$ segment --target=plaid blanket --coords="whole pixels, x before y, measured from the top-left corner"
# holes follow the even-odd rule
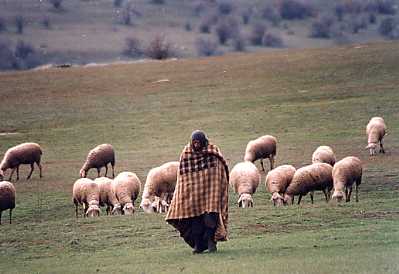
[[[207,148],[199,152],[194,152],[189,143],[184,149],[180,157],[180,164],[175,191],[169,210],[166,217],[166,221],[180,231],[182,237],[187,241],[190,237],[190,227],[189,222],[183,221],[192,217],[199,216],[207,212],[215,212],[219,213],[219,220],[215,235],[215,240],[220,241],[227,240],[228,204],[228,190],[229,172],[228,167],[222,155],[219,150],[215,145],[209,144]]]

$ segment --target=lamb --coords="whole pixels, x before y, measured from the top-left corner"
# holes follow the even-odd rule
[[[385,153],[385,151],[383,145],[383,139],[386,134],[386,126],[383,118],[379,117],[373,117],[369,122],[367,125],[366,129],[366,133],[368,136],[368,144],[365,149],[369,149],[369,152],[371,156],[375,155],[376,153],[376,149],[378,142],[380,145],[380,153]]]
[[[115,195],[122,207],[124,215],[131,215],[135,212],[134,203],[138,196],[140,192],[141,188],[141,183],[139,179],[135,173],[129,172],[120,172],[114,179],[111,184],[111,190]]]
[[[15,188],[12,183],[11,183],[7,181],[1,181],[0,184],[0,224],[1,226],[1,221],[2,211],[9,209],[9,222],[11,225],[12,221],[12,211],[15,207],[15,202],[16,192]]]
[[[83,206],[84,213],[83,217],[92,217],[99,216],[100,214],[99,202],[100,198],[100,189],[97,183],[90,179],[85,178],[81,178],[76,180],[73,186],[73,193],[72,200],[75,205],[75,214],[78,219],[78,208],[79,204]]]
[[[15,170],[17,171],[17,182],[19,179],[19,166],[22,164],[30,164],[31,168],[29,175],[27,176],[27,180],[30,179],[34,169],[34,163],[36,163],[39,168],[39,174],[42,179],[42,167],[40,163],[41,160],[42,150],[39,144],[35,143],[23,143],[16,146],[9,148],[6,152],[0,165],[0,180],[3,180],[4,176],[4,172],[8,169],[12,169],[10,176],[8,180],[11,181],[11,179]]]
[[[332,171],[332,166],[328,164],[324,163],[315,163],[310,165],[300,168],[296,171],[291,182],[288,186],[284,195],[284,203],[288,203],[290,200],[292,205],[294,201],[294,195],[299,195],[298,205],[299,205],[302,197],[303,196],[310,192],[311,200],[313,205],[313,191],[318,190],[322,190],[325,196],[327,203],[330,197],[330,193],[333,186]]]
[[[110,214],[115,215],[119,215],[122,213],[121,208],[121,206],[118,200],[114,194],[111,190],[111,186],[112,180],[106,177],[100,177],[93,180],[98,184],[100,191],[100,196],[99,205],[102,206],[106,206],[106,211],[108,216]]]
[[[158,167],[156,167],[150,170],[147,176],[142,196],[142,200],[140,206],[144,211],[148,213],[157,212],[161,213],[163,212],[167,212],[169,206],[172,199],[175,188],[177,177],[177,173],[179,166],[179,161],[171,161],[173,162],[168,162]]]
[[[336,159],[335,155],[331,147],[327,146],[319,146],[314,152],[312,156],[312,163],[326,163],[332,165],[330,166],[334,166]]]
[[[288,186],[291,182],[296,171],[295,167],[291,165],[282,165],[268,172],[265,180],[265,184],[267,189],[272,195],[271,200],[274,206],[279,206],[283,205],[284,201],[284,197],[283,196]]]
[[[358,202],[358,187],[361,183],[362,177],[362,166],[361,162],[359,158],[352,156],[348,156],[336,163],[332,171],[334,191],[332,198],[337,200],[338,202],[342,201],[343,197],[345,194],[346,202],[350,202],[350,199],[352,191],[353,183],[355,183],[356,198],[356,202]],[[343,192],[345,188],[345,193]]]
[[[260,173],[254,164],[248,161],[236,164],[233,168],[230,173],[230,178],[229,185],[234,189],[235,193],[239,194],[238,206],[244,208],[249,207],[253,207],[253,201],[252,196],[256,191],[261,179]]]
[[[272,170],[274,166],[275,159],[277,147],[277,142],[276,138],[270,135],[266,135],[258,138],[254,140],[249,141],[246,148],[244,159],[244,161],[249,161],[253,163],[257,160],[260,159],[262,170],[265,171],[263,163],[263,159],[269,158],[270,162],[270,169]]]
[[[88,170],[92,168],[96,168],[98,173],[98,177],[100,177],[100,171],[103,166],[106,170],[104,176],[107,176],[108,168],[108,164],[110,163],[112,167],[112,175],[114,179],[115,154],[112,145],[108,144],[101,144],[91,150],[88,154],[85,162],[82,167],[80,171],[80,177],[84,179],[87,175]]]

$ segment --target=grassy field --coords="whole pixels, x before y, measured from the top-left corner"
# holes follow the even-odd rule
[[[17,204],[11,225],[6,222],[8,212],[3,213],[4,224],[0,227],[0,273],[289,273],[399,273],[399,212],[398,205],[399,183],[399,89],[399,43],[381,43],[328,49],[290,50],[269,54],[248,54],[200,59],[193,59],[87,68],[56,69],[0,74],[0,157],[10,146],[27,141],[39,142],[43,148],[44,178],[39,180],[37,170],[30,181],[24,180],[30,168],[21,167],[22,180],[15,183],[17,190]],[[363,183],[360,187],[360,201],[345,204],[324,203],[322,193],[316,193],[315,204],[311,205],[309,197],[304,197],[303,204],[274,209],[263,183],[265,174],[254,198],[255,207],[247,210],[237,209],[237,196],[230,192],[230,240],[219,245],[218,253],[194,256],[172,228],[164,222],[164,215],[147,215],[140,210],[132,217],[103,215],[94,219],[75,219],[71,196],[72,187],[88,151],[97,144],[108,142],[115,146],[117,161],[116,169],[136,172],[143,183],[150,168],[178,158],[192,131],[198,128],[205,130],[211,140],[220,147],[231,168],[242,159],[247,142],[261,135],[271,134],[279,138],[277,164],[289,163],[299,167],[311,162],[311,154],[318,145],[331,145],[339,159],[352,154],[361,158],[364,165]],[[370,157],[364,148],[366,144],[365,127],[371,116],[384,116],[390,132],[385,140],[386,154]],[[88,177],[94,177],[97,173],[92,170]]]

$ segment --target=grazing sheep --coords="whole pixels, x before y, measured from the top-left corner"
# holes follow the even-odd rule
[[[141,183],[139,179],[135,173],[129,172],[120,172],[114,179],[111,184],[111,190],[115,195],[122,207],[124,215],[131,215],[135,212],[134,203],[138,196],[140,192],[141,188]]]
[[[262,170],[265,171],[263,163],[263,159],[269,158],[270,162],[270,167],[271,171],[274,167],[274,163],[277,149],[277,142],[276,138],[270,135],[266,135],[260,137],[255,140],[252,140],[248,142],[245,153],[244,160],[245,161],[255,162],[256,160],[260,159]]]
[[[272,195],[271,200],[275,206],[279,206],[283,205],[284,201],[284,197],[283,196],[288,186],[291,182],[296,171],[295,167],[291,165],[282,165],[268,172],[265,180],[265,184],[267,189]]]
[[[376,154],[376,148],[379,142],[380,146],[380,153],[385,153],[385,151],[383,145],[383,139],[386,133],[386,126],[383,118],[379,117],[373,117],[369,122],[366,128],[366,133],[368,136],[368,144],[366,148],[367,149],[369,149],[370,153],[371,156]]]
[[[11,225],[12,219],[12,211],[15,207],[15,202],[16,192],[15,188],[12,183],[6,181],[2,181],[1,183],[0,181],[0,224],[1,226],[1,221],[2,211],[9,209],[9,221]]]
[[[350,156],[337,162],[334,167],[332,171],[334,191],[332,198],[340,202],[345,194],[346,202],[349,202],[351,196],[353,183],[355,183],[356,198],[356,202],[358,202],[358,187],[361,183],[362,177],[362,165],[360,159],[356,157]],[[345,193],[343,192],[345,188]]]
[[[327,146],[319,146],[314,152],[312,156],[312,163],[326,163],[332,165],[330,166],[334,166],[336,159],[334,152],[331,147]]]
[[[313,191],[318,190],[322,190],[325,196],[327,203],[330,197],[330,193],[333,186],[332,172],[332,168],[329,164],[323,163],[316,163],[297,169],[290,184],[288,186],[284,195],[284,203],[288,203],[290,200],[293,205],[295,195],[299,195],[298,204],[299,205],[302,197],[310,191],[311,201],[313,205]]]
[[[252,196],[256,191],[261,179],[260,173],[256,167],[253,163],[246,161],[248,162],[242,162],[235,165],[231,171],[229,185],[234,189],[235,193],[239,194],[238,206],[244,208],[249,207],[253,207],[253,201]]]
[[[106,211],[108,216],[110,214],[115,215],[119,215],[122,213],[121,208],[121,206],[119,202],[112,191],[111,192],[111,187],[112,179],[110,179],[106,177],[99,177],[94,180],[99,186],[100,192],[100,196],[99,205],[102,206],[106,206]]]
[[[39,174],[42,179],[42,167],[40,163],[41,159],[42,151],[40,145],[36,143],[22,143],[7,150],[1,163],[0,164],[0,180],[3,180],[4,176],[4,172],[8,169],[12,169],[10,176],[8,180],[11,181],[11,179],[15,170],[17,171],[17,182],[19,179],[19,166],[22,164],[30,164],[31,168],[29,175],[27,176],[27,180],[30,179],[34,169],[34,163],[36,163],[39,168]]]
[[[92,217],[99,216],[100,214],[99,202],[100,198],[100,189],[97,183],[90,179],[85,178],[81,178],[76,180],[73,186],[73,195],[72,200],[75,205],[75,211],[76,219],[78,216],[78,204],[83,205],[84,217]]]
[[[112,145],[108,144],[101,144],[91,150],[88,154],[85,162],[82,167],[80,171],[80,177],[83,178],[87,176],[87,172],[92,168],[96,168],[98,173],[98,177],[100,177],[100,171],[103,166],[106,170],[104,176],[107,176],[108,168],[108,163],[110,163],[112,167],[112,175],[114,179],[115,154]]]
[[[179,161],[171,161],[173,162],[168,162],[158,167],[156,167],[150,170],[147,176],[142,196],[142,200],[140,206],[144,211],[148,213],[157,212],[161,213],[163,212],[167,212],[169,206],[172,199],[175,188],[177,177],[177,173],[179,166]]]

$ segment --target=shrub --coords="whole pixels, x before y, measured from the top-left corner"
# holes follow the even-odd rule
[[[377,22],[377,18],[375,14],[374,13],[370,13],[368,17],[368,20],[370,24],[375,24]]]
[[[170,43],[166,40],[164,36],[158,35],[156,36],[155,36],[153,40],[150,41],[144,52],[147,57],[154,59],[160,60],[167,59],[173,56],[175,56],[175,54],[173,51],[171,43]]]
[[[22,15],[17,15],[15,18],[16,31],[18,34],[22,34],[24,30],[25,24],[25,20]]]
[[[209,33],[211,32],[211,28],[213,24],[213,20],[209,17],[205,18],[200,22],[199,27],[199,31],[202,33]]]
[[[150,0],[150,3],[154,4],[161,5],[165,4],[165,0]]]
[[[215,29],[217,37],[218,37],[220,44],[224,45],[230,39],[234,38],[234,37],[238,32],[238,24],[236,20],[235,19],[230,17],[219,22]]]
[[[357,16],[351,19],[351,29],[352,33],[356,34],[357,33],[361,30],[363,29],[367,29],[368,25],[368,21],[366,17],[362,16],[361,17]]]
[[[262,45],[266,47],[271,47],[278,48],[283,46],[283,42],[281,38],[278,36],[274,34],[270,33],[265,33],[262,39]]]
[[[58,11],[62,9],[62,4],[63,0],[49,0],[50,4],[52,4],[53,8]]]
[[[7,27],[6,29],[6,21],[2,18],[0,16],[0,32],[5,31],[6,31]]]
[[[312,23],[310,36],[316,38],[331,38],[332,36],[332,27],[334,23],[334,19],[331,17],[327,16],[323,16],[316,21]]]
[[[113,6],[117,8],[121,7],[124,1],[125,0],[114,0],[113,2]]]
[[[46,29],[50,29],[51,27],[50,19],[46,16],[42,18],[41,22],[42,26]]]
[[[5,41],[0,41],[0,70],[7,70],[16,69],[17,67],[17,65],[15,57],[13,51],[8,43],[4,42]]]
[[[143,51],[141,43],[138,39],[133,37],[134,38],[127,38],[125,41],[125,48],[122,53],[127,56],[131,58],[135,58],[142,57],[143,55]]]
[[[398,22],[393,17],[389,17],[384,19],[383,19],[380,24],[378,30],[380,34],[390,39],[398,39],[399,37],[399,29]]]
[[[221,2],[219,2],[217,8],[220,15],[228,15],[232,12],[234,8],[232,3],[225,1]]]
[[[16,60],[16,68],[21,69],[28,69],[36,67],[42,64],[41,58],[41,54],[36,51],[33,46],[27,43],[22,41],[18,41],[16,46],[15,49],[14,53]]]
[[[396,12],[395,4],[393,0],[376,0],[372,2],[371,2],[366,5],[365,10],[369,12],[382,14],[389,15],[394,15]]]
[[[280,16],[284,19],[289,20],[299,19],[303,19],[312,16],[313,12],[313,8],[310,4],[306,4],[298,1],[296,0],[281,0],[279,7]]]
[[[250,41],[252,45],[257,45],[255,46],[262,45],[262,40],[267,28],[266,27],[264,24],[258,23],[252,27],[252,30],[250,36]]]
[[[212,56],[217,54],[218,44],[218,43],[213,40],[209,39],[206,39],[200,38],[196,41],[196,45],[197,51],[199,56]]]
[[[247,8],[245,9],[241,12],[241,16],[243,24],[247,25],[249,22],[253,13],[253,9],[251,8]]]
[[[186,22],[184,26],[184,29],[187,31],[192,31],[192,27],[190,22]]]
[[[276,26],[280,23],[281,19],[281,17],[276,9],[269,5],[266,6],[266,7],[262,9],[261,14],[263,19],[267,20]]]
[[[236,35],[233,40],[233,49],[236,51],[242,52],[246,50],[246,43],[244,37],[240,35]]]

